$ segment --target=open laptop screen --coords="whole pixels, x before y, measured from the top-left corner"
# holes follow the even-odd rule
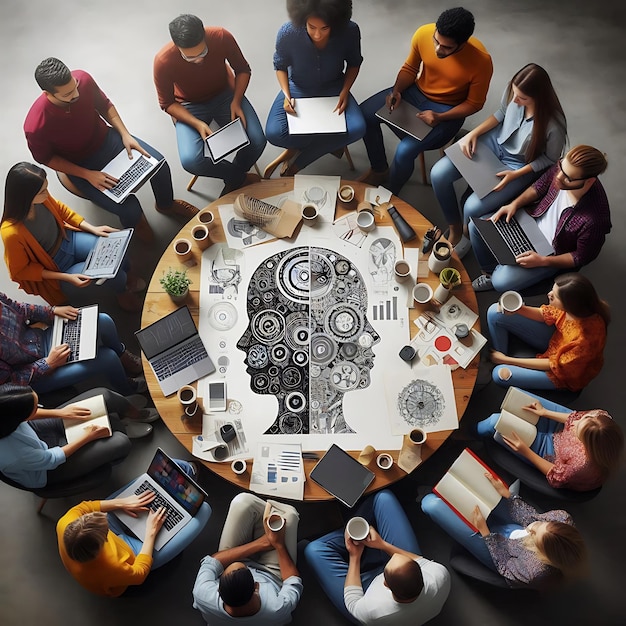
[[[136,332],[136,336],[143,352],[148,360],[172,347],[177,345],[197,334],[197,329],[190,312],[187,306],[183,306],[147,327]]]
[[[193,516],[195,516],[204,500],[206,495],[204,491],[165,454],[162,450],[158,449],[146,473],[169,494],[177,503]]]

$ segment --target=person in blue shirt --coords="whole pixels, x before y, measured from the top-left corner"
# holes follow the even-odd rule
[[[291,176],[322,156],[332,152],[341,157],[344,147],[362,138],[365,133],[365,123],[357,102],[349,92],[357,77],[362,62],[359,26],[351,21],[352,9],[352,0],[287,0],[287,10],[291,21],[283,25],[278,32],[274,57],[274,65],[281,91],[276,98],[269,113],[266,128],[268,142],[287,149],[266,167],[264,177],[268,179],[281,163],[280,176]],[[287,115],[298,115],[297,99],[311,97],[336,97],[337,101],[334,111],[338,114],[345,113],[347,129],[345,133],[334,133],[289,135]]]

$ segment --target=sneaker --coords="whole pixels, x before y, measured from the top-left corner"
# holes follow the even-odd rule
[[[459,258],[459,259],[463,259],[466,255],[472,248],[471,242],[469,238],[464,235],[463,234],[461,240],[454,246],[454,250]]]
[[[188,461],[188,463],[191,468],[191,473],[192,471],[191,477],[193,478],[197,477],[198,473],[198,467],[196,463],[191,461]]]
[[[125,349],[123,353],[119,357],[122,364],[126,373],[131,376],[139,376],[143,373],[143,369],[142,362],[140,357]]]
[[[485,274],[482,274],[472,281],[472,287],[475,292],[479,292],[492,290],[493,286],[491,277]]]
[[[139,376],[137,377],[129,378],[129,382],[135,394],[141,394],[147,392],[147,382],[143,376]]]
[[[195,216],[200,211],[197,207],[181,199],[175,199],[170,207],[166,209],[162,209],[156,206],[157,211],[167,215],[178,215],[188,220]]]
[[[376,171],[370,168],[367,172],[358,178],[357,177],[357,181],[374,186],[378,186],[386,182],[388,178],[389,168],[388,168],[381,172]]]
[[[130,439],[136,439],[144,437],[150,434],[153,430],[152,425],[132,420],[125,419],[121,420],[121,421],[125,428],[127,437]]]

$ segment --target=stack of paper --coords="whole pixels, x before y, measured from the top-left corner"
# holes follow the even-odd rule
[[[292,444],[259,442],[251,471],[250,490],[260,494],[288,499],[303,500],[305,476],[300,444]]]

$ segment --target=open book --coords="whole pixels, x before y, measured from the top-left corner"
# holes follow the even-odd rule
[[[497,441],[502,436],[509,438],[514,430],[522,441],[526,444],[530,446],[536,438],[537,431],[536,427],[539,417],[530,411],[524,409],[523,407],[535,402],[535,398],[515,387],[510,387],[501,405],[501,414],[499,419],[495,426],[496,432],[494,437]]]
[[[501,497],[485,475],[485,471],[490,473],[496,478],[500,479],[489,467],[470,450],[466,448],[460,455],[450,468],[433,489],[433,492],[446,502],[458,516],[477,532],[472,522],[474,509],[477,505],[486,519],[499,502]]]
[[[107,427],[111,436],[112,432],[110,422],[103,395],[98,395],[73,403],[67,406],[75,406],[83,408],[88,408],[91,412],[91,416],[87,419],[83,421],[63,419],[64,425],[65,433],[68,444],[72,443],[81,438],[85,433],[86,428],[93,425]]]

